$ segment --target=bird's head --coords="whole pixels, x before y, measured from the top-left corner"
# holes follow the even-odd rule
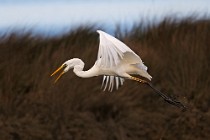
[[[70,59],[72,60],[69,60],[65,62],[56,70],[51,74],[51,76],[55,75],[57,73],[62,70],[62,71],[57,78],[56,77],[55,83],[59,80],[62,75],[68,71],[70,71],[68,70],[74,67],[74,59]]]

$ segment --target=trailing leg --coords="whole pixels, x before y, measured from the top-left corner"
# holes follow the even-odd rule
[[[141,79],[140,78],[132,77],[131,76],[131,80],[132,80],[148,85],[150,87],[157,93],[167,102],[168,102],[168,103],[183,109],[186,110],[186,106],[184,106],[181,102],[171,98],[166,95],[160,91],[155,88],[152,84],[152,83],[149,82]]]

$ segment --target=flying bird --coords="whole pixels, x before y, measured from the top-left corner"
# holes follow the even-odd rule
[[[147,71],[147,67],[142,61],[140,57],[126,45],[122,42],[116,38],[100,30],[97,30],[100,39],[97,59],[94,65],[89,70],[85,71],[83,71],[84,65],[85,65],[83,61],[79,58],[75,58],[68,60],[61,65],[58,69],[51,74],[51,76],[55,75],[58,71],[62,70],[62,71],[59,75],[55,81],[56,83],[60,77],[65,73],[71,69],[73,69],[73,72],[78,76],[84,78],[89,78],[91,77],[103,75],[103,79],[102,84],[103,89],[106,90],[112,91],[114,87],[119,88],[119,86],[123,85],[123,82],[127,79],[139,82],[147,85],[153,89],[157,93],[167,102],[178,107],[182,108],[186,108],[182,103],[178,101],[167,96],[155,88],[150,81],[151,81],[152,77]],[[134,75],[138,75],[148,80],[145,80],[141,79],[137,77],[131,76]]]

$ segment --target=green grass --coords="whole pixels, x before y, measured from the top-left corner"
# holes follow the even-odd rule
[[[0,105],[0,139],[12,139],[16,140],[23,139],[41,139],[46,140],[57,139],[112,140],[167,139],[190,139],[208,139],[210,136],[210,96],[209,92],[210,78],[209,74],[210,68],[210,19],[200,19],[188,18],[178,21],[177,19],[167,18],[157,25],[150,24],[145,30],[141,24],[134,26],[131,31],[124,32],[116,29],[116,35],[138,54],[149,68],[149,72],[153,77],[152,82],[157,88],[171,96],[175,96],[184,103],[188,107],[188,111],[184,112],[166,103],[148,87],[132,81],[126,80],[125,84],[118,90],[112,93],[104,92],[100,89],[103,76],[84,79],[75,76],[73,72],[69,72],[60,79],[57,84],[53,84],[54,78],[50,77],[51,73],[66,60],[75,57],[81,58],[85,63],[85,69],[89,69],[94,63],[97,57],[98,45],[98,35],[94,26],[90,27],[81,27],[71,31],[67,34],[61,36],[48,38],[40,36],[34,36],[30,33],[12,33],[6,36],[0,38]]]

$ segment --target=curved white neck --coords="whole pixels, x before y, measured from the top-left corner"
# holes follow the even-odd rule
[[[75,65],[73,71],[78,77],[87,78],[95,76],[97,76],[97,70],[95,66],[94,66],[88,70],[87,71],[83,71],[84,67],[84,62],[81,61],[82,63],[78,65]]]

